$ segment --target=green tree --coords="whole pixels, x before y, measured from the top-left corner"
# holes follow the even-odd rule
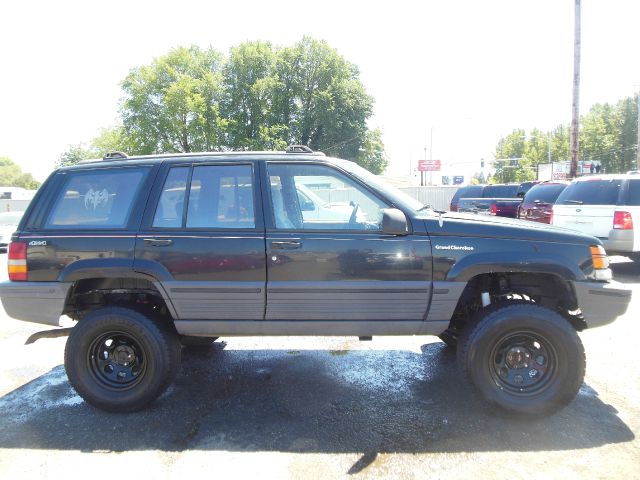
[[[601,163],[604,173],[622,173],[636,168],[638,101],[637,96],[627,97],[614,104],[595,104],[581,119],[580,144],[580,159],[587,162],[594,161]],[[569,160],[569,125],[560,125],[553,130],[546,133],[535,129],[526,137],[523,130],[517,130],[500,140],[496,148],[496,176],[503,181],[519,180],[531,177],[535,172],[537,165],[547,162],[547,139],[551,139],[551,161],[562,162]],[[508,167],[501,159],[519,156],[523,157],[517,167]]]
[[[167,55],[157,58],[149,65],[133,69],[122,83],[124,93],[120,107],[122,126],[105,130],[87,146],[80,144],[71,146],[59,159],[58,165],[71,164],[86,158],[101,157],[109,150],[122,150],[130,154],[227,150],[281,150],[290,144],[302,144],[329,154],[356,161],[372,171],[381,172],[388,165],[380,130],[369,131],[366,122],[372,114],[373,100],[360,81],[357,67],[346,60],[325,42],[305,37],[292,47],[276,48],[267,42],[247,42],[231,49],[228,59],[212,48],[204,50],[197,47],[172,49]]]
[[[21,187],[27,189],[37,189],[41,183],[34,179],[31,174],[23,172],[19,165],[18,165],[7,157],[0,157],[0,186],[6,186]]]
[[[525,155],[527,147],[525,130],[521,129],[516,129],[506,136],[500,139],[496,147],[495,156],[494,167],[496,171],[494,176],[497,182],[501,183],[523,181],[533,178],[535,174],[532,170],[531,163],[526,160]]]
[[[375,174],[381,174],[388,165],[388,159],[384,150],[384,146],[380,129],[374,129],[366,132],[363,144],[358,154],[356,161],[358,164]]]
[[[275,149],[284,149],[287,145],[288,125],[278,123],[278,119],[283,117],[275,110],[274,99],[279,82],[275,74],[276,56],[270,42],[247,42],[231,49],[230,57],[224,69],[224,84],[226,93],[221,112],[229,122],[229,146],[236,149],[264,150]]]
[[[287,119],[290,130],[290,140],[339,157],[356,160],[367,133],[366,120],[372,115],[373,99],[366,92],[360,80],[358,68],[342,57],[327,42],[305,37],[293,47],[283,49],[279,52],[278,73],[280,92],[276,95],[283,110],[280,114],[283,119]]]
[[[55,168],[74,165],[84,160],[100,158],[104,157],[109,152],[118,151],[129,152],[133,152],[131,145],[123,127],[118,126],[110,128],[105,128],[101,129],[100,134],[92,140],[88,146],[83,143],[72,145],[64,152],[60,156],[55,164]]]
[[[220,115],[219,108],[223,93],[222,82],[223,56],[212,48],[204,50],[193,46],[189,48],[174,48],[166,55],[154,60],[151,65],[133,69],[122,83],[125,95],[121,103],[121,113],[124,131],[135,154],[145,154],[173,152],[210,151],[220,149],[225,143],[225,128],[227,123]]]

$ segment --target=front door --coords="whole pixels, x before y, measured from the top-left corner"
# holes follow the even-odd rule
[[[255,188],[254,163],[233,163],[211,164],[176,164],[164,170],[165,179],[162,190],[156,193],[155,200],[145,216],[145,224],[137,238],[134,268],[140,271],[151,273],[161,282],[179,320],[262,320],[264,316],[266,272],[264,244],[264,230],[259,205],[260,200]]]
[[[358,181],[333,166],[289,162],[268,162],[266,174],[269,196],[265,201],[267,228],[266,241],[268,278],[266,320],[339,320],[349,321],[372,320],[423,320],[426,314],[431,283],[430,244],[427,236],[396,236],[383,233],[381,229],[382,210],[391,206]]]

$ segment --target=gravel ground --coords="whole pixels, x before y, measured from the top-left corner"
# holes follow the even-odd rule
[[[62,364],[65,339],[46,339],[24,347],[24,339],[41,327],[0,317],[0,478],[16,478],[144,476],[156,479],[183,475],[228,474],[238,478],[334,478],[355,475],[361,478],[558,478],[640,478],[640,402],[640,376],[635,358],[640,349],[637,313],[640,309],[640,266],[616,257],[614,276],[634,289],[634,301],[627,315],[614,324],[580,334],[587,352],[587,376],[578,396],[568,407],[548,418],[527,421],[501,414],[482,403],[456,372],[454,357],[436,337],[375,338],[370,343],[351,338],[223,338],[211,348],[184,354],[181,371],[174,386],[147,411],[125,415],[107,414],[85,404],[69,386]]]

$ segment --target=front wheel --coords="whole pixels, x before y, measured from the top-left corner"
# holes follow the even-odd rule
[[[585,368],[585,358],[584,349],[576,331],[565,318],[553,311],[539,305],[527,303],[515,303],[490,309],[463,334],[458,352],[459,363],[486,400],[508,411],[525,415],[542,415],[549,414],[563,407],[575,398],[584,378]]]
[[[107,307],[93,312],[86,316],[72,329],[65,347],[65,367],[70,383],[84,400],[101,409],[113,412],[128,412],[142,409],[162,394],[171,383],[177,374],[180,358],[180,345],[175,332],[169,326],[153,320],[139,312],[125,308]]]

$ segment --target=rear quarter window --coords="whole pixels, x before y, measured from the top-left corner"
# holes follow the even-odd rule
[[[579,181],[571,184],[561,193],[556,202],[558,204],[572,204],[595,205],[617,205],[620,190],[623,180],[621,179],[600,179],[596,180]]]
[[[120,168],[118,169],[105,169],[86,171],[76,171],[68,173],[65,181],[56,199],[45,223],[45,228],[52,229],[124,229],[127,225],[134,202],[137,197],[144,179],[148,173],[149,168]]]

